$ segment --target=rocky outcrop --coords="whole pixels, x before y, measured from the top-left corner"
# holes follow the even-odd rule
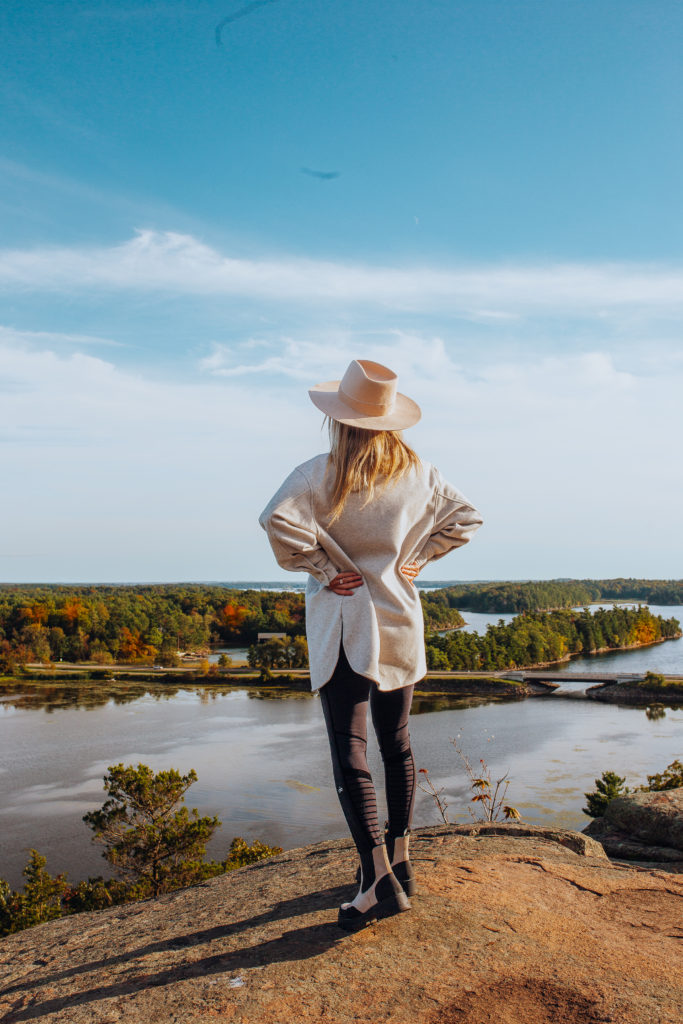
[[[661,687],[648,687],[639,682],[628,681],[624,682],[597,684],[586,689],[586,696],[590,699],[601,702],[642,706],[660,704],[666,707],[677,707],[683,704],[683,683],[670,683]]]
[[[609,802],[604,816],[594,820],[583,830],[584,834],[598,840],[610,856],[621,859],[654,862],[664,862],[679,866],[679,870],[683,871],[683,788],[657,792],[638,792],[618,797]]]
[[[524,839],[541,843],[546,842],[560,845],[582,856],[605,859],[606,855],[601,843],[583,833],[557,827],[536,826],[521,822],[476,822],[460,825],[447,826],[448,834],[480,838],[493,837]]]
[[[468,675],[442,674],[435,671],[429,673],[416,687],[416,693],[422,694],[441,693],[460,695],[464,697],[471,696],[503,697],[517,699],[521,699],[531,695],[539,689],[521,682],[506,679],[502,677],[492,677]]]
[[[337,906],[353,892],[357,857],[349,841],[327,842],[301,849],[157,899],[51,922],[1,940],[0,1020],[5,1024],[32,1021],[71,1024],[207,1024],[212,1021],[248,1024],[379,1024],[599,1024],[679,1024],[683,1007],[683,978],[674,968],[681,940],[681,878],[664,872],[613,865],[590,838],[563,830],[535,829],[516,824],[425,828],[414,837],[413,850],[420,891],[410,912],[380,922],[354,935],[342,933],[336,925]]]

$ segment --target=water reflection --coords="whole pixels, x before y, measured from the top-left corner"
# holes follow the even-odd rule
[[[0,874],[17,886],[31,845],[47,856],[51,872],[64,871],[75,878],[103,872],[100,848],[94,848],[81,816],[104,803],[102,779],[110,764],[143,762],[156,771],[173,767],[182,772],[195,768],[199,777],[188,798],[202,813],[219,815],[224,825],[210,845],[210,856],[224,857],[233,835],[290,848],[347,834],[335,792],[321,702],[308,691],[261,690],[213,683],[199,686],[154,683],[28,682],[0,683]],[[483,756],[496,779],[509,771],[512,782],[509,797],[528,821],[582,828],[584,796],[605,769],[615,770],[635,786],[679,757],[683,710],[638,709],[554,696],[527,700],[439,694],[416,695],[410,729],[418,768],[427,768],[437,787],[444,787],[452,813],[460,821],[467,820],[471,792],[450,741],[456,736],[473,765]],[[434,807],[421,793],[416,803],[416,826],[435,821]],[[380,788],[384,774],[371,728],[368,761]]]
[[[102,708],[108,705],[119,706],[130,704],[145,698],[150,698],[156,701],[172,700],[182,694],[189,695],[204,705],[232,693],[243,693],[253,700],[293,700],[310,699],[314,696],[310,691],[285,689],[281,687],[263,688],[246,687],[241,685],[215,684],[210,686],[174,685],[147,683],[77,683],[21,681],[2,681],[0,685],[0,714],[6,709],[43,710],[49,713],[59,710],[92,710]]]
[[[13,681],[0,683],[0,711],[6,708],[44,710],[50,713],[59,709],[80,710],[88,710],[101,708],[109,704],[120,706],[132,703],[146,696],[151,696],[157,699],[170,699],[178,695],[179,688],[171,686],[164,687],[125,683],[63,683],[23,682]]]
[[[292,701],[310,701],[316,696],[309,690],[290,690],[279,688],[242,688],[250,700],[281,701],[281,700]]]
[[[124,706],[146,698],[161,702],[177,698],[182,694],[205,705],[219,700],[229,694],[242,694],[252,701],[310,701],[317,696],[308,690],[288,689],[280,687],[255,687],[214,684],[210,686],[172,685],[153,683],[78,683],[5,681],[0,684],[0,715],[5,709],[26,710],[43,710],[49,713],[59,710],[92,710],[108,706]],[[515,697],[494,696],[490,697],[438,693],[415,693],[411,714],[418,715],[448,710],[470,708],[519,699]]]
[[[469,696],[465,697],[460,695],[439,693],[435,694],[419,694],[415,693],[411,710],[411,716],[443,711],[464,710],[517,699],[518,698]]]

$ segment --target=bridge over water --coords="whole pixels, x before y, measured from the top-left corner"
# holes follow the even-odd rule
[[[584,698],[586,694],[586,687],[604,684],[612,684],[628,682],[640,682],[644,677],[644,673],[605,672],[593,673],[575,673],[551,671],[545,671],[537,669],[532,671],[515,671],[505,673],[503,677],[537,686],[538,692],[578,698]],[[584,687],[580,689],[561,685],[570,683],[586,683]]]

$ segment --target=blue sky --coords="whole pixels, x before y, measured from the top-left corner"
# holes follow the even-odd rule
[[[681,420],[683,276],[683,8],[679,2],[460,0],[314,2],[310,0],[23,3],[7,0],[0,9],[2,128],[0,135],[0,475],[3,487],[0,581],[281,578],[255,517],[290,467],[326,447],[306,386],[340,376],[351,357],[376,358],[398,370],[402,388],[424,406],[424,420],[406,436],[484,511],[486,524],[472,545],[426,571],[430,578],[537,578],[561,576],[681,576]]]

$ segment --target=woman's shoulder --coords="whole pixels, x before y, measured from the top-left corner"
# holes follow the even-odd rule
[[[422,466],[425,478],[431,484],[437,487],[444,483],[445,479],[438,467],[431,463],[421,459]]]
[[[459,491],[450,483],[444,477],[438,468],[434,465],[426,461],[421,459],[421,478],[428,491],[434,495],[438,494],[445,497],[461,500],[465,500]]]
[[[320,480],[324,476],[327,469],[329,453],[322,453],[297,466],[293,472],[302,476],[313,486],[317,485]]]
[[[426,486],[431,489],[435,487],[441,479],[441,475],[436,467],[426,460],[421,457],[418,465],[413,468],[412,473]]]
[[[423,463],[427,475],[428,485],[433,494],[449,503],[453,503],[473,509],[474,507],[467,497],[455,486],[444,477],[438,468],[428,463]]]
[[[327,454],[320,454],[293,468],[280,487],[273,500],[290,500],[311,491],[315,492],[320,486],[324,477],[328,458]]]
[[[298,504],[306,501],[310,492],[315,493],[323,478],[328,455],[319,455],[295,467],[287,476],[270,500],[260,517],[261,525],[265,523],[269,516],[284,505]]]
[[[387,493],[395,491],[409,496],[416,501],[426,501],[438,488],[438,483],[440,479],[440,475],[433,465],[420,458],[420,462],[398,476],[392,482],[385,477],[381,478],[390,485]]]

